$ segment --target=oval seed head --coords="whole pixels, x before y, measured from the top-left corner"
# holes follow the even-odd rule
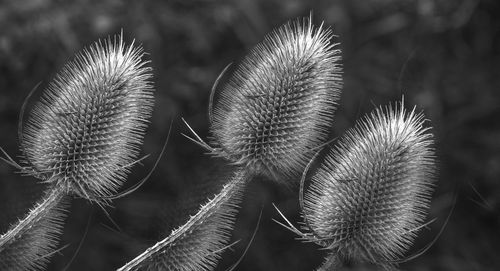
[[[324,162],[313,176],[310,188],[305,195],[303,215],[316,241],[320,244],[339,253],[344,257],[372,262],[379,264],[388,264],[402,256],[415,239],[417,230],[421,227],[429,207],[435,176],[435,165],[432,136],[423,125],[424,119],[423,114],[406,113],[401,103],[394,108],[378,109],[346,133],[337,146],[326,157]]]
[[[79,196],[96,201],[100,196],[108,196],[115,192],[124,181],[131,165],[137,157],[154,101],[151,80],[151,68],[146,66],[147,62],[140,59],[144,54],[142,48],[124,45],[122,37],[116,37],[112,40],[100,41],[76,56],[74,60],[68,63],[50,84],[34,107],[28,120],[21,144],[27,161],[37,176],[48,182],[58,182]]]
[[[341,89],[340,49],[333,49],[337,44],[331,43],[332,35],[331,30],[313,26],[310,19],[289,23],[272,32],[243,59],[232,76],[223,87],[218,101],[214,107],[214,116],[211,131],[223,155],[236,164],[244,165],[251,173],[268,175],[276,179],[280,176],[290,177],[300,173],[314,153],[313,149],[324,143],[332,123],[333,116]]]

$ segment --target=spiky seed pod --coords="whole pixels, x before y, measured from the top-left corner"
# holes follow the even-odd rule
[[[300,173],[314,152],[313,149],[324,143],[330,128],[341,89],[341,81],[340,50],[335,48],[337,44],[331,43],[332,35],[331,30],[313,26],[310,18],[289,23],[272,32],[245,57],[223,87],[214,106],[213,119],[211,131],[222,154],[227,157],[236,164],[243,165],[251,172],[276,177],[289,177]]]
[[[141,59],[143,55],[142,49],[131,46],[126,47],[121,37],[97,43],[77,56],[75,60],[66,65],[61,72],[50,85],[32,111],[25,130],[21,135],[21,146],[27,166],[23,167],[17,164],[0,148],[7,159],[1,158],[26,174],[32,175],[49,184],[46,194],[25,217],[10,227],[6,233],[0,236],[0,268],[7,270],[39,270],[44,268],[57,244],[58,237],[61,233],[68,201],[68,195],[73,193],[84,198],[96,201],[104,201],[103,196],[111,195],[123,182],[130,166],[134,164],[143,136],[147,121],[151,114],[153,103],[150,68]]]
[[[312,154],[311,150],[323,144],[329,129],[340,93],[341,83],[341,69],[338,63],[340,50],[334,50],[335,45],[330,42],[332,36],[331,31],[313,27],[311,21],[303,20],[288,24],[273,32],[244,59],[224,87],[212,113],[212,102],[209,106],[212,133],[215,138],[216,149],[211,147],[192,131],[197,139],[191,139],[216,154],[221,155],[237,165],[234,175],[222,190],[183,225],[166,238],[148,249],[124,266],[119,270],[213,270],[221,253],[229,240],[229,232],[233,229],[234,219],[246,182],[257,174],[265,174],[275,178],[279,175],[292,175],[299,172]]]
[[[43,93],[41,99],[35,106],[27,123],[21,146],[25,153],[25,157],[34,172],[47,182],[56,182],[81,197],[96,201],[103,196],[108,196],[115,192],[124,181],[129,168],[137,156],[153,105],[153,91],[151,81],[151,68],[146,66],[146,61],[141,60],[143,53],[142,49],[133,45],[126,47],[120,36],[95,44],[81,53],[60,72]]]
[[[409,113],[405,112],[401,101],[400,105],[379,108],[349,131],[340,139],[336,147],[329,152],[322,164],[312,177],[311,185],[305,195],[303,213],[307,226],[312,233],[311,239],[346,258],[361,260],[388,266],[404,254],[416,237],[416,232],[422,224],[428,210],[435,179],[435,164],[432,135],[424,125],[424,116],[413,111]]]
[[[229,241],[231,232],[233,228],[238,208],[243,196],[244,189],[248,180],[248,175],[242,171],[236,171],[222,190],[204,205],[200,209],[195,215],[191,216],[189,220],[183,225],[172,232],[168,237],[149,248],[143,253],[119,269],[119,271],[142,270],[190,271],[191,270],[213,270],[217,264],[221,254]]]
[[[41,201],[30,211],[28,215],[6,233],[0,236],[0,270],[43,270],[49,262],[50,255],[56,247],[62,230],[68,204],[68,197],[61,193],[62,188],[50,188],[46,192]]]

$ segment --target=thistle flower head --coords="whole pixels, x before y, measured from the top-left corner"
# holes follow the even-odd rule
[[[435,164],[432,146],[432,136],[423,125],[424,115],[405,112],[402,104],[395,107],[379,108],[368,117],[361,121],[340,140],[338,145],[327,154],[325,161],[313,175],[311,185],[305,195],[303,214],[309,229],[318,243],[340,253],[344,257],[384,264],[397,260],[409,248],[416,236],[416,232],[423,222],[429,207],[435,172]]]
[[[21,145],[27,162],[37,176],[48,182],[57,182],[82,197],[94,200],[100,197],[112,194],[124,181],[129,168],[138,154],[148,119],[151,115],[153,103],[153,90],[150,80],[151,70],[142,59],[143,53],[142,49],[131,45],[126,47],[121,37],[100,41],[81,53],[72,61],[64,67],[43,93],[40,101],[34,106],[22,137]]]
[[[313,154],[312,150],[324,142],[328,133],[340,94],[341,84],[340,49],[334,49],[337,44],[331,43],[332,35],[331,30],[312,26],[311,19],[289,23],[272,32],[245,57],[236,69],[233,75],[223,87],[218,100],[214,106],[214,116],[211,129],[216,142],[223,154],[236,164],[244,165],[250,172],[272,176],[292,176],[300,172]]]

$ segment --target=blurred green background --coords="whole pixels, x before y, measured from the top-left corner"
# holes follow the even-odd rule
[[[114,203],[108,210],[116,225],[98,208],[80,199],[73,201],[60,245],[70,244],[53,258],[48,270],[110,270],[118,268],[185,221],[207,197],[213,195],[224,181],[223,162],[205,155],[204,151],[180,135],[189,132],[179,119],[183,116],[204,139],[209,135],[207,109],[210,88],[221,70],[230,62],[240,59],[271,30],[291,19],[313,12],[315,24],[323,22],[337,34],[343,51],[344,87],[332,135],[339,136],[358,119],[376,106],[398,100],[404,94],[407,106],[416,105],[430,120],[435,134],[440,173],[429,216],[438,220],[421,232],[410,254],[429,243],[438,232],[451,208],[453,197],[457,193],[457,202],[449,222],[437,242],[422,256],[401,265],[403,270],[498,270],[500,263],[500,7],[499,1],[459,0],[350,0],[301,1],[297,0],[175,1],[98,1],[2,0],[0,6],[0,144],[12,155],[19,155],[17,136],[17,117],[24,98],[38,82],[42,90],[65,63],[84,47],[101,38],[123,32],[127,42],[134,40],[143,46],[154,70],[156,106],[142,152],[153,154],[142,165],[134,168],[126,185],[131,185],[146,174],[163,143],[173,119],[172,134],[166,155],[149,181],[138,191]],[[272,221],[279,216],[272,206],[272,201],[295,223],[301,221],[298,214],[297,187],[282,187],[263,179],[250,184],[232,239],[241,241],[224,254],[217,270],[225,270],[240,257],[255,227],[260,210],[263,210],[262,220],[255,239],[237,270],[312,270],[320,264],[325,254],[317,245],[298,242],[293,234]],[[4,231],[31,207],[44,187],[34,179],[16,174],[14,169],[1,162],[0,167],[0,231]],[[351,264],[345,270],[371,270],[371,266]]]

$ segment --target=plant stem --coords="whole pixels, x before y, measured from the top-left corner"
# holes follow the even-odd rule
[[[28,214],[24,219],[20,220],[17,224],[13,226],[4,234],[0,236],[0,253],[13,242],[15,241],[27,231],[43,219],[46,219],[46,214],[50,212],[55,206],[57,206],[62,199],[66,194],[66,190],[62,187],[53,185],[44,196]]]
[[[325,259],[325,260],[321,266],[316,270],[319,271],[332,271],[339,270],[341,266],[341,261],[339,257],[334,253],[330,253]]]
[[[41,199],[37,202],[24,218],[13,224],[7,232],[0,237],[0,270],[44,270],[50,259],[56,251],[59,238],[62,233],[68,203],[67,189],[60,184],[56,183],[48,187]]]
[[[232,178],[213,199],[209,200],[205,205],[201,206],[200,210],[194,215],[183,225],[173,231],[169,236],[148,249],[119,269],[118,271],[138,270],[150,266],[167,265],[166,269],[170,271],[168,263],[174,262],[178,264],[185,262],[186,266],[199,268],[206,267],[206,259],[200,256],[207,257],[223,251],[206,251],[208,246],[204,245],[190,247],[187,253],[183,248],[184,244],[183,241],[190,240],[190,235],[194,236],[197,234],[208,235],[212,235],[218,245],[226,247],[225,241],[221,240],[222,236],[217,236],[217,232],[222,235],[231,228],[234,223],[233,217],[240,202],[242,197],[242,193],[250,176],[246,173],[244,169],[240,169],[234,173]],[[156,257],[166,257],[159,263],[155,262]],[[213,221],[214,217],[218,220],[223,221]],[[188,246],[190,242],[185,242]],[[176,246],[180,247],[176,250]]]

